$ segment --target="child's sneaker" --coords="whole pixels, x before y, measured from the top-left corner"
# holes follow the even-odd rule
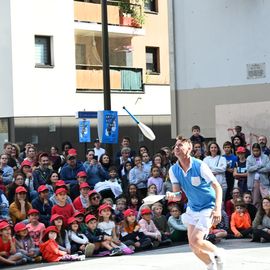
[[[122,252],[120,248],[113,248],[110,253],[110,256],[117,256],[122,255]]]
[[[89,243],[85,248],[85,257],[87,258],[92,256],[94,252],[95,248],[95,245],[93,243]]]
[[[84,255],[80,255],[79,257],[78,255],[79,261],[84,261],[86,256]]]

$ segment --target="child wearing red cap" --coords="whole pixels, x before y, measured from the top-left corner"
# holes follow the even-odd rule
[[[26,259],[23,258],[22,254],[16,253],[16,249],[15,240],[12,234],[11,230],[10,225],[7,221],[3,220],[1,221],[0,222],[0,266],[15,265],[26,263]]]
[[[152,246],[151,239],[145,236],[145,234],[140,230],[140,226],[136,220],[135,211],[131,209],[128,209],[124,211],[124,219],[122,223],[122,226],[120,230],[120,240],[126,245],[130,248],[134,250],[141,250],[149,248]]]
[[[27,213],[31,208],[32,210],[32,205],[28,202],[27,197],[27,190],[22,186],[20,186],[16,188],[15,193],[15,201],[10,205],[9,212],[11,218],[13,222],[13,224],[17,224],[15,223],[25,220],[27,217]]]
[[[141,215],[142,219],[139,222],[140,227],[141,225],[141,230],[145,235],[151,239],[152,243],[153,246],[156,247],[161,243],[161,234],[159,230],[157,228],[152,220],[151,214],[152,212],[150,208],[146,207],[141,210]]]
[[[50,226],[45,230],[43,238],[43,243],[40,244],[40,250],[42,254],[43,259],[47,261],[48,262],[69,261],[78,261],[83,260],[86,258],[84,256],[68,255],[65,251],[61,251],[58,246],[57,239],[59,237],[59,233],[58,229],[54,226]]]
[[[80,230],[79,224],[76,218],[72,217],[68,219],[68,228],[69,226],[68,235],[70,240],[71,246],[71,254],[75,254],[76,253],[81,254],[85,254],[86,257],[91,257],[93,253],[95,248],[94,244],[90,243],[88,239]]]
[[[89,187],[88,183],[85,182],[80,184],[80,196],[77,197],[73,202],[74,208],[79,211],[84,212],[90,205],[89,197],[88,194],[90,190],[90,185]]]
[[[97,253],[103,248],[104,248],[109,251],[111,256],[118,255],[121,253],[118,250],[117,253],[113,244],[112,246],[112,237],[107,234],[97,227],[97,219],[94,215],[88,214],[85,219],[85,223],[86,223],[88,228],[85,234],[89,241],[90,242],[94,244],[94,252]]]
[[[17,252],[20,252],[23,256],[23,257],[27,259],[27,262],[38,262],[42,261],[42,257],[38,255],[40,254],[40,252],[39,248],[35,246],[35,244],[33,240],[30,236],[26,225],[22,222],[15,224],[14,230],[15,232],[16,246]]]
[[[74,212],[74,207],[66,202],[67,196],[67,190],[64,188],[60,188],[55,191],[55,195],[58,202],[58,204],[53,206],[52,211],[52,215],[54,214],[58,214],[63,216],[64,218],[64,224],[68,224],[67,223],[68,218],[73,216]]]
[[[39,222],[39,211],[35,209],[30,209],[28,212],[28,218],[29,222],[26,226],[27,230],[28,229],[30,237],[32,238],[34,242],[36,247],[38,247],[42,239],[43,233],[45,230],[45,226],[43,223]]]
[[[59,232],[59,236],[56,240],[58,244],[58,246],[61,251],[64,251],[69,254],[71,253],[71,247],[69,239],[67,230],[65,228],[64,221],[63,223],[64,217],[61,215],[55,214],[51,216],[50,223],[56,227]]]

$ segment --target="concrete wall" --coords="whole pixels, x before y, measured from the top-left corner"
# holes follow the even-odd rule
[[[247,144],[250,146],[257,141],[258,136],[263,135],[267,136],[270,140],[269,120],[270,116],[270,101],[264,102],[249,103],[237,104],[233,104],[219,105],[215,107],[216,115],[216,135],[218,143],[221,145],[227,140],[230,140],[232,133],[228,128],[233,128],[237,125],[242,126],[242,132],[245,133],[246,139]]]
[[[13,80],[12,63],[12,48],[11,43],[12,45],[11,29],[10,6],[10,0],[4,0],[0,2],[0,97],[1,95],[0,102],[0,117],[8,117],[13,116],[13,83],[12,78]]]
[[[269,100],[270,96],[269,86],[270,78],[270,70],[268,66],[270,62],[269,47],[270,47],[269,28],[270,18],[268,14],[270,2],[261,0],[240,0],[236,1],[228,0],[215,1],[211,0],[185,0],[181,1],[171,0],[169,8],[173,26],[170,30],[170,56],[171,65],[172,99],[173,123],[176,128],[172,129],[173,134],[182,133],[186,135],[191,133],[191,127],[195,124],[200,125],[205,136],[210,137],[215,137],[215,105],[224,104],[254,102]],[[259,79],[247,79],[247,64],[264,63],[266,67],[264,77]]]

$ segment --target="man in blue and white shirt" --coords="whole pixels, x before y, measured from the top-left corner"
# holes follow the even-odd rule
[[[207,240],[204,240],[206,234],[207,235],[212,224],[218,224],[221,220],[222,190],[220,185],[208,166],[200,160],[190,156],[192,149],[192,144],[190,140],[181,136],[177,136],[174,153],[178,160],[169,170],[169,174],[173,189],[173,193],[169,193],[167,196],[169,199],[175,197],[178,192],[184,191],[188,199],[188,204],[187,211],[182,216],[183,223],[187,225],[188,229],[188,234],[189,244],[192,250],[197,257],[206,264],[207,269],[218,270],[223,269],[223,262],[221,254],[221,250]]]

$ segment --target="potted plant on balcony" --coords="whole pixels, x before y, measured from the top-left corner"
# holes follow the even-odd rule
[[[121,0],[120,2],[119,0],[120,17],[120,25],[128,26],[132,26],[132,21],[133,7],[130,5],[129,0]]]

